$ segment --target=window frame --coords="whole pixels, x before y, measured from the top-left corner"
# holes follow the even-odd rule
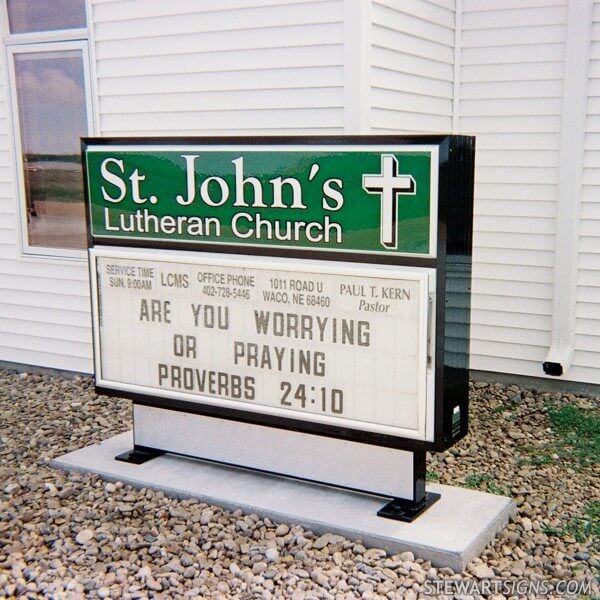
[[[19,233],[18,237],[21,256],[29,259],[44,258],[65,259],[78,262],[87,260],[87,250],[34,245],[30,245],[27,214],[27,199],[26,195],[20,120],[14,55],[29,53],[39,53],[75,50],[81,52],[83,70],[87,128],[83,135],[94,136],[97,131],[97,120],[91,49],[88,28],[81,28],[10,34],[7,3],[2,0],[0,23],[3,35],[4,55],[4,66],[6,70],[6,79],[8,86],[8,99],[11,131],[9,135],[13,143],[16,190],[18,209]],[[85,1],[88,20],[90,13],[88,1]]]

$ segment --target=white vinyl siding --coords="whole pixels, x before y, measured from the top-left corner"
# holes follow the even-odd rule
[[[415,133],[451,132],[452,128],[454,57],[454,2],[425,2],[421,0],[372,0],[371,90],[371,130],[376,133],[396,132]]]
[[[549,348],[552,310],[555,223],[564,49],[567,13],[566,0],[528,0],[494,1],[463,0],[459,116],[460,132],[477,135],[471,345],[471,369],[508,372],[534,376],[543,376],[541,365]]]
[[[100,135],[195,135],[315,133],[343,133],[343,0],[266,0],[188,1],[166,2],[162,0],[93,1],[88,19],[92,36]],[[14,141],[8,112],[7,81],[4,56],[0,64],[0,360],[89,373],[93,371],[87,266],[84,262],[23,258],[20,247]]]
[[[89,300],[86,265],[78,263],[21,257],[14,141],[10,122],[5,69],[5,56],[1,56],[0,65],[0,167],[0,361],[29,364],[74,371],[91,372],[91,323],[89,315]]]
[[[556,248],[556,207],[568,0],[461,0],[457,20],[454,0],[367,0],[302,0],[87,0],[99,136],[338,134],[352,130],[353,122],[344,122],[352,80],[363,95],[356,98],[365,129],[374,133],[427,133],[456,131],[477,136],[471,346],[472,369],[539,376],[550,345]],[[85,262],[23,257],[20,246],[19,200],[5,55],[0,59],[0,360],[85,372],[92,372],[88,278]],[[564,379],[600,384],[600,0],[595,0],[588,99],[579,248],[575,358]],[[358,41],[368,66],[355,77],[344,20],[359,5],[367,16],[366,39]]]
[[[594,5],[588,93],[583,181],[578,270],[578,284],[576,310],[576,351],[571,375],[582,381],[600,383],[600,0],[595,0]]]
[[[344,79],[343,0],[247,0],[165,1],[94,0],[93,17],[101,133],[105,135],[184,135],[342,133],[344,125]]]

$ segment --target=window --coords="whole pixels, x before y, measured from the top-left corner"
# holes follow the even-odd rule
[[[91,101],[89,79],[85,0],[55,0],[51,2],[35,0],[6,0],[7,31],[6,44],[11,87],[18,173],[22,197],[23,249],[26,253],[74,256],[87,246],[79,138],[92,132]]]
[[[10,33],[25,33],[80,28],[86,28],[86,16],[84,0],[7,0],[7,10]]]

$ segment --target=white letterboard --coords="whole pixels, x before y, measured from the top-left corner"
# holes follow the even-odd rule
[[[173,251],[95,248],[90,251],[97,385],[112,389],[178,400],[265,415],[265,421],[274,416],[421,440],[433,441],[433,374],[435,273],[433,269],[401,267]]]

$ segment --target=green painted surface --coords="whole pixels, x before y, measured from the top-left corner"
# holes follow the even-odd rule
[[[426,255],[430,253],[430,220],[438,190],[432,188],[431,170],[437,165],[430,149],[404,150],[400,147],[374,151],[334,150],[312,146],[292,151],[248,146],[224,150],[217,146],[179,147],[166,145],[158,150],[135,145],[125,151],[122,146],[88,146],[86,161],[93,236],[200,243],[218,243],[400,254],[405,253]],[[395,157],[394,184],[401,188],[386,213],[395,236],[384,243],[380,229],[382,214],[382,193],[363,188],[363,175],[378,176],[383,172],[385,155]],[[406,176],[413,177],[413,189],[406,187]],[[192,201],[187,187],[191,181],[194,197]]]

